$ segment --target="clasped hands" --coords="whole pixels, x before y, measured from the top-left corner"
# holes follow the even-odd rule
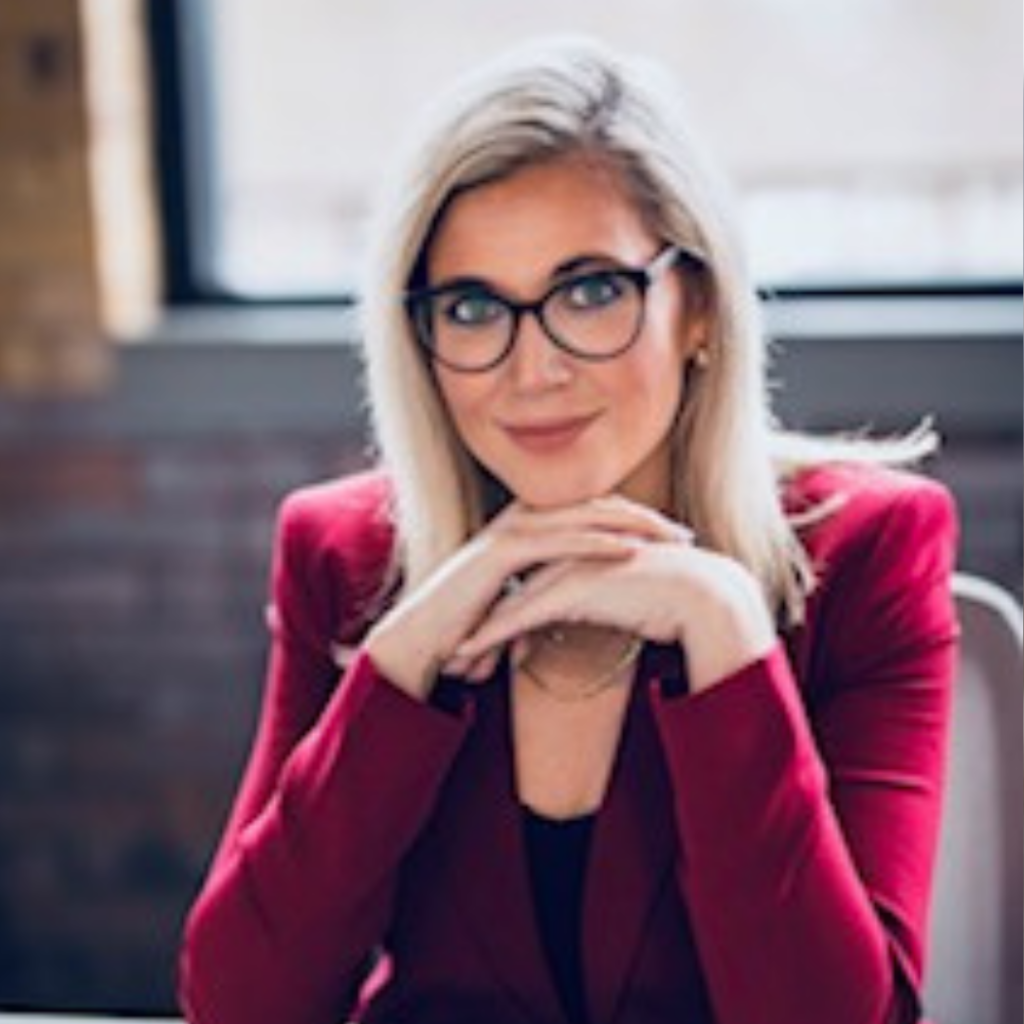
[[[394,684],[425,700],[439,671],[477,682],[489,677],[504,649],[546,628],[570,624],[602,626],[659,643],[679,643],[685,649],[691,691],[703,690],[764,653],[775,643],[774,628],[758,582],[739,562],[700,547],[690,530],[655,510],[620,496],[608,496],[557,509],[534,509],[513,501],[417,588],[406,595],[372,628],[365,645],[378,670]]]

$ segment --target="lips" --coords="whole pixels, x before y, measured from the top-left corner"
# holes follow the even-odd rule
[[[571,446],[584,431],[598,418],[599,413],[576,417],[564,417],[554,420],[502,424],[503,429],[511,440],[520,447],[533,452],[554,452]]]

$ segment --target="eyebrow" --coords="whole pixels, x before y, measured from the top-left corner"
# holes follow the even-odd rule
[[[561,277],[565,277],[590,266],[601,266],[619,268],[627,265],[619,258],[606,253],[585,253],[571,258],[561,263],[556,267],[551,275],[551,280],[556,280]]]
[[[586,268],[602,266],[613,268],[619,268],[627,266],[621,259],[606,253],[585,253],[570,257],[557,265],[550,274],[548,279],[550,283],[554,283]],[[468,275],[461,275],[428,286],[424,291],[433,293],[475,288],[484,289],[497,295],[503,295],[505,291],[492,281],[484,277]]]

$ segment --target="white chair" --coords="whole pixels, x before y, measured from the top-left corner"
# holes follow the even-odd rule
[[[1012,595],[988,581],[958,574],[953,584],[962,630],[959,670],[955,690],[948,782],[936,880],[925,1003],[926,1014],[938,1024],[1021,1024],[1024,1016],[1022,920],[1024,916],[1024,846],[1022,828],[1024,817],[1024,664],[1021,607]]]

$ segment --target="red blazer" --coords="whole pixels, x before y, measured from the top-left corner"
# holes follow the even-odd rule
[[[596,823],[585,890],[583,960],[592,1024],[877,1024],[917,1020],[931,876],[939,816],[956,631],[949,585],[956,530],[951,500],[939,485],[877,468],[816,469],[792,485],[787,499],[795,511],[843,495],[840,508],[804,534],[821,576],[804,626],[782,637],[774,651],[708,691],[688,696],[679,653],[649,644],[641,660],[609,791]],[[385,480],[372,474],[298,491],[281,508],[273,578],[273,641],[263,714],[251,762],[212,870],[189,918],[182,956],[181,999],[193,1024],[339,1024],[349,1018],[384,1024],[556,1024],[563,1019],[536,929],[512,769],[505,674],[442,705],[416,701],[382,678],[358,647],[392,542]],[[332,650],[356,647],[342,685]]]

